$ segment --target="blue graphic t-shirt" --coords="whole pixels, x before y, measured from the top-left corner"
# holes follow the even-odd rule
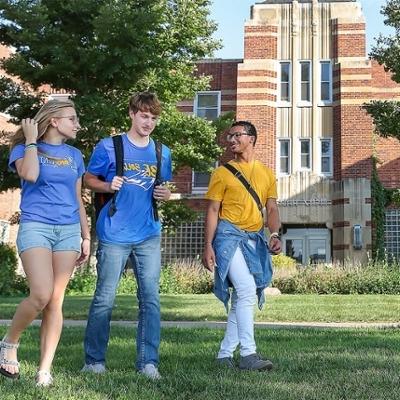
[[[96,229],[99,240],[110,243],[134,244],[160,234],[161,226],[160,222],[154,220],[152,203],[153,189],[157,168],[155,145],[152,139],[146,147],[139,147],[135,145],[128,139],[127,134],[123,134],[124,160],[124,183],[116,198],[116,213],[110,218],[108,214],[110,201],[102,208],[96,225]],[[116,174],[116,164],[114,146],[111,138],[106,138],[99,142],[93,153],[88,166],[88,172],[96,176],[102,176],[109,183]],[[161,179],[163,182],[171,180],[172,176],[171,153],[169,148],[162,145]]]
[[[85,171],[82,155],[78,149],[66,144],[54,145],[42,142],[38,142],[39,175],[37,181],[33,183],[21,179],[21,222],[26,222],[30,221],[61,225],[71,224],[79,222],[79,205],[76,190],[76,184],[78,179],[82,176]],[[21,144],[14,147],[9,158],[9,165],[11,169],[16,170],[15,161],[24,157],[24,145]]]

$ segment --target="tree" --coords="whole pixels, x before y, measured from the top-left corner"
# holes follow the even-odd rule
[[[75,145],[88,157],[97,141],[116,129],[124,130],[128,127],[127,108],[128,99],[134,91],[151,90],[156,91],[164,105],[164,111],[154,136],[172,148],[175,168],[187,165],[198,170],[206,170],[221,152],[216,142],[216,128],[207,121],[182,114],[175,108],[178,101],[194,97],[195,91],[207,89],[208,77],[195,77],[195,61],[210,55],[220,44],[211,37],[217,26],[208,19],[210,0],[0,0],[0,43],[13,48],[15,52],[9,58],[2,60],[1,65],[8,75],[20,78],[16,81],[6,77],[0,78],[0,111],[10,114],[15,122],[34,114],[44,100],[43,85],[50,85],[53,90],[64,90],[73,94],[83,128]]]
[[[387,0],[387,4],[382,7],[381,12],[385,17],[384,23],[394,28],[395,31],[393,35],[386,36],[380,35],[377,40],[371,51],[370,56],[375,59],[389,71],[392,73],[392,78],[395,82],[400,83],[400,0]],[[373,101],[363,106],[372,117],[375,125],[376,131],[381,137],[393,137],[400,140],[400,101]]]

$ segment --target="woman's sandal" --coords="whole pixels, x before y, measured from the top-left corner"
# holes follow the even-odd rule
[[[37,387],[47,387],[52,385],[53,383],[53,378],[50,372],[48,371],[43,370],[39,370],[37,373],[35,378]]]
[[[7,350],[18,349],[20,343],[14,344],[6,342],[3,337],[3,339],[0,343],[0,365],[5,365],[17,367],[19,369],[20,365],[18,361],[14,361],[6,359],[6,354]],[[5,369],[1,367],[0,368],[0,374],[8,378],[13,380],[18,379],[20,375],[19,372],[13,373],[11,373]]]

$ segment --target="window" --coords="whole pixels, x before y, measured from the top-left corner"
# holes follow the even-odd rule
[[[321,174],[324,175],[332,175],[332,139],[328,138],[330,139],[321,139]]]
[[[209,92],[198,92],[195,99],[194,106],[194,113],[197,117],[204,118],[208,120],[214,120],[219,117],[220,113],[220,91],[211,91]]]
[[[311,167],[311,144],[310,139],[300,139],[300,157],[301,157],[300,161],[300,165],[301,169],[306,170],[310,169]]]
[[[311,102],[311,62],[309,61],[301,61],[300,64],[300,73],[301,81],[300,86],[301,84],[300,93],[300,98],[301,102]]]
[[[321,82],[320,91],[320,98],[321,102],[326,103],[331,103],[332,101],[332,69],[330,61],[321,61],[320,64],[320,68],[321,74],[320,78]]]
[[[280,95],[279,100],[282,102],[290,102],[291,100],[291,92],[290,88],[291,74],[291,63],[289,62],[280,62]]]
[[[220,116],[221,100],[221,91],[208,91],[206,92],[198,92],[195,99],[194,104],[194,114],[198,117],[206,119],[211,121],[216,119]],[[206,172],[201,172],[193,171],[192,178],[192,193],[204,193],[207,189],[210,178],[210,173]]]
[[[280,139],[279,142],[279,173],[282,175],[289,175],[290,173],[290,140],[288,139]]]

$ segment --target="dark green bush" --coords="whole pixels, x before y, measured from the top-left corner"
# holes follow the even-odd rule
[[[282,293],[291,294],[396,294],[400,294],[400,269],[399,265],[389,265],[381,263],[377,263],[364,266],[353,266],[349,265],[343,266],[338,265],[334,266],[309,266],[302,269],[297,273],[290,276],[280,277],[273,278],[273,286],[281,290]]]
[[[15,249],[7,244],[0,244],[0,295],[15,295],[27,293],[28,289],[24,278],[17,274],[18,261]]]

